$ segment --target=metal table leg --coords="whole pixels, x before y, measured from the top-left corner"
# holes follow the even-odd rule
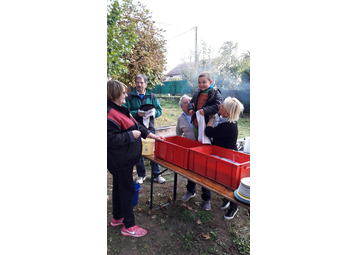
[[[177,186],[177,173],[174,173],[174,185],[173,198],[173,202],[177,201],[176,200],[176,196]]]
[[[153,171],[151,171],[151,184],[150,199],[150,209],[152,209],[153,194]]]

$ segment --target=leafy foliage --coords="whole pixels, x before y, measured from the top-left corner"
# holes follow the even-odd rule
[[[195,61],[195,52],[191,51],[189,55],[186,59],[183,59],[183,64],[182,69],[183,79],[188,81],[189,86],[193,87],[197,86],[198,77],[200,73],[205,72],[209,72],[214,80],[215,76],[217,72],[217,64],[215,59],[212,59],[212,53],[213,51],[211,47],[206,45],[206,44],[203,40],[197,50],[198,61]]]
[[[135,86],[134,79],[137,74],[145,74],[148,78],[148,87],[149,89],[158,84],[163,76],[164,67],[165,63],[166,41],[161,33],[165,31],[155,26],[155,21],[151,20],[151,15],[148,9],[140,3],[136,5],[130,0],[122,0],[122,5],[120,5],[114,0],[111,5],[110,19],[107,18],[108,38],[110,50],[107,50],[107,57],[110,56],[110,59],[106,61],[108,65],[107,72],[108,77],[117,79],[130,86]],[[117,28],[112,24],[117,22]],[[119,40],[124,38],[126,40]]]
[[[132,49],[138,41],[138,36],[135,32],[136,28],[135,24],[128,24],[124,15],[124,10],[130,7],[130,0],[124,0],[120,3],[115,0],[108,0],[107,3],[107,77],[117,78],[128,71],[125,64],[129,62],[124,56],[132,51]]]
[[[199,59],[197,62],[193,61],[195,53],[191,52],[186,60],[184,60],[184,64],[182,70],[184,79],[188,80],[188,84],[193,87],[197,85],[197,78],[199,74],[205,71],[210,73],[213,81],[213,84],[220,88],[227,89],[245,89],[249,88],[250,78],[250,53],[249,51],[239,56],[237,52],[238,50],[238,44],[228,41],[223,43],[215,57],[213,57],[213,51],[204,41],[198,50]]]

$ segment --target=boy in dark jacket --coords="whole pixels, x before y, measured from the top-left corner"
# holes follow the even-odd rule
[[[197,110],[200,110],[200,114],[205,116],[205,123],[208,123],[209,117],[211,115],[213,115],[219,112],[219,106],[222,102],[222,96],[220,90],[213,88],[212,83],[211,77],[209,73],[203,72],[205,73],[200,74],[198,78],[198,85],[199,89],[195,92],[189,105],[188,110],[189,114],[192,114],[192,118],[194,133],[196,138],[198,138],[198,123],[196,115]]]
[[[188,113],[192,115],[191,119],[193,123],[194,134],[196,139],[198,138],[198,123],[196,113],[199,109],[201,115],[204,115],[206,124],[208,123],[210,114],[211,116],[219,112],[219,106],[222,102],[221,92],[217,89],[212,86],[212,82],[210,74],[206,72],[203,73],[198,76],[198,91],[194,93],[193,97],[188,107]],[[211,210],[211,205],[210,201],[211,197],[211,191],[202,187],[202,198],[204,201],[203,210]],[[188,179],[187,189],[187,193],[183,197],[183,201],[187,201],[191,198],[195,196],[195,188],[196,184]]]

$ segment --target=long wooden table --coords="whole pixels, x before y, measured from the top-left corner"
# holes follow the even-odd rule
[[[234,195],[234,190],[231,189],[219,183],[213,181],[201,175],[189,170],[183,168],[161,159],[153,155],[143,155],[143,157],[156,163],[166,168],[163,172],[169,169],[174,172],[174,181],[173,200],[174,203],[176,199],[177,177],[177,173],[184,177],[190,180],[203,186],[208,189],[233,202],[246,209],[250,210],[250,205],[242,202],[236,199]],[[151,174],[151,184],[150,205],[150,209],[152,209],[153,185],[153,171]]]

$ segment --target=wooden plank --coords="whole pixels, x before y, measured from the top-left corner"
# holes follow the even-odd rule
[[[236,204],[249,210],[250,210],[250,205],[242,202],[236,199],[234,195],[234,190],[231,189],[223,185],[194,172],[183,168],[173,164],[169,162],[159,158],[153,155],[143,155],[143,157],[148,159],[164,167],[169,169],[174,172],[194,182],[199,184]]]

